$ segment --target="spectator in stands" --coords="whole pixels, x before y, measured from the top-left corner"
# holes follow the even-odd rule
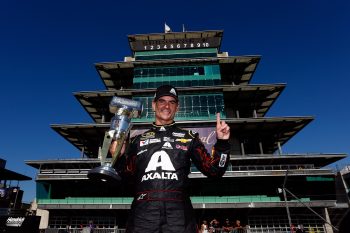
[[[229,220],[230,219],[226,219],[222,227],[222,231],[226,233],[227,232],[231,232],[233,229],[233,227]]]
[[[235,221],[234,228],[233,232],[236,233],[244,233],[244,230],[242,226],[241,225],[240,219],[239,221],[238,219]]]
[[[220,229],[219,222],[218,223],[217,219],[214,218],[210,223],[209,229],[209,233],[221,232],[220,231],[219,227]]]
[[[208,233],[208,230],[209,228],[206,220],[203,220],[200,228],[200,233]]]
[[[296,231],[296,226],[295,228],[294,224],[291,224],[290,232],[293,233],[297,232]]]
[[[92,220],[90,220],[89,223],[90,233],[93,233],[95,228],[95,225],[94,225]]]
[[[298,226],[298,230],[297,228],[296,233],[305,233],[305,232],[304,228],[302,224],[301,224],[299,225]]]

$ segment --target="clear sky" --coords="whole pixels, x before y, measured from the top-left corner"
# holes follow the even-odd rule
[[[350,2],[313,0],[306,1],[284,0],[249,1],[241,0],[191,1],[187,0],[167,1],[123,1],[103,0],[47,1],[39,0],[27,1],[5,0],[0,2],[0,123],[0,157],[7,160],[7,168],[35,178],[37,170],[26,165],[23,161],[62,158],[78,158],[81,153],[50,128],[50,124],[65,123],[92,123],[91,119],[74,97],[72,92],[103,90],[104,86],[93,65],[97,62],[122,61],[123,57],[131,55],[127,39],[128,34],[156,33],[164,32],[164,21],[168,24],[173,31],[181,31],[183,23],[187,31],[214,30],[225,30],[221,51],[228,51],[231,56],[242,55],[262,55],[262,59],[252,80],[252,84],[286,83],[287,87],[271,109],[267,116],[314,116],[315,120],[281,148],[286,153],[350,153],[349,144],[350,125],[348,120],[350,103],[349,93],[350,75]],[[35,196],[35,181],[20,182],[20,185],[25,192],[24,200],[30,202]],[[346,159],[339,162],[340,166],[350,162]]]

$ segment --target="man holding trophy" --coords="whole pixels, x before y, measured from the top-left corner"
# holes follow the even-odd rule
[[[132,178],[135,182],[135,197],[132,205],[126,232],[135,233],[193,233],[197,232],[196,222],[192,205],[187,192],[189,185],[189,177],[191,162],[205,175],[209,177],[221,177],[225,172],[229,161],[230,145],[228,141],[230,134],[230,128],[225,122],[220,120],[220,113],[217,114],[217,120],[216,129],[217,141],[212,150],[211,156],[206,150],[197,133],[179,128],[174,121],[175,115],[179,108],[178,93],[175,87],[167,85],[157,88],[152,105],[155,115],[155,121],[150,130],[133,138],[125,151],[117,140],[111,142],[109,150],[112,155],[117,154],[115,150],[121,150],[121,154],[115,166],[117,171],[122,178]]]

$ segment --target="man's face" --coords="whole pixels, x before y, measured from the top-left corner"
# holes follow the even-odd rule
[[[157,101],[153,101],[152,103],[152,107],[155,112],[155,123],[158,125],[163,125],[172,123],[175,115],[178,110],[179,105],[175,98],[170,96],[161,96]]]

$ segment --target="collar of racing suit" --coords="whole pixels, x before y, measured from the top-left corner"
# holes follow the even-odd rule
[[[160,130],[165,129],[167,130],[175,126],[175,121],[171,122],[173,123],[162,125],[157,125],[154,121],[152,125],[154,130],[157,131],[162,131]]]

